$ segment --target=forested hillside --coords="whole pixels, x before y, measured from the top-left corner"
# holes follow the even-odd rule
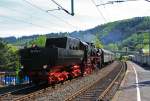
[[[104,25],[98,26],[94,28],[84,31],[79,32],[75,32],[72,34],[71,35],[75,37],[81,38],[85,40],[93,40],[96,35],[102,42],[105,46],[105,48],[116,50],[117,49],[121,50],[124,47],[129,47],[130,50],[139,50],[141,48],[148,49],[148,33],[146,33],[143,31],[150,30],[150,17],[137,17],[135,18],[118,21],[112,22]]]
[[[126,46],[133,48],[131,49],[140,48],[139,44],[137,43],[141,43],[140,40],[144,40],[143,43],[144,43],[143,46],[145,48],[147,47],[148,39],[148,33],[139,33],[146,30],[150,30],[150,17],[137,17],[135,18],[129,19],[117,21],[109,23],[102,25],[97,26],[94,28],[89,29],[84,31],[77,31],[70,33],[54,33],[46,34],[47,37],[64,36],[69,36],[67,35],[81,39],[85,41],[89,41],[92,42],[96,39],[98,38],[102,43],[103,45],[104,43],[105,48],[110,48],[119,49],[117,48],[121,49]],[[16,45],[20,45],[29,43],[32,40],[36,39],[39,36],[37,35],[32,35],[34,36],[22,37],[15,40],[12,36],[10,41],[8,37],[4,39],[7,40],[7,41]],[[139,36],[142,35],[143,37]],[[130,44],[130,46],[127,45]],[[144,39],[141,39],[142,38]]]
[[[133,46],[138,43],[139,43],[139,40],[145,40],[145,44],[146,44],[148,37],[148,32],[147,34],[141,33],[139,33],[146,30],[150,30],[150,17],[137,17],[135,18],[124,20],[112,22],[104,25],[98,26],[94,28],[84,31],[77,32],[73,32],[72,36],[80,38],[83,38],[85,40],[91,40],[96,36],[94,35],[98,36],[99,39],[102,40],[103,44],[110,46],[111,44],[115,44],[119,46],[121,46],[125,45],[125,46],[132,41],[132,45],[133,43]],[[142,35],[143,37],[139,36]],[[135,36],[137,37],[132,37]],[[142,38],[144,39],[139,39]],[[131,36],[132,38],[130,38]],[[131,39],[133,40],[129,40]]]

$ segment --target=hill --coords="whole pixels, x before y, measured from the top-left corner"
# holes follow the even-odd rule
[[[143,39],[140,38],[143,38],[144,42],[144,46],[142,47],[147,47],[148,37],[148,33],[140,33],[141,31],[150,30],[150,17],[137,17],[135,18],[129,19],[112,22],[102,25],[97,26],[94,28],[89,29],[84,31],[75,31],[71,33],[54,33],[46,34],[47,37],[63,36],[67,36],[67,35],[78,38],[85,41],[90,41],[90,42],[96,39],[97,38],[101,40],[102,42],[106,47],[107,48],[113,47],[120,48],[127,46],[130,44],[132,46],[128,46],[130,47],[134,48],[132,49],[139,48],[139,44],[137,43],[142,43],[138,41]],[[34,36],[22,37],[17,39],[13,37],[3,39],[10,43],[12,43],[16,45],[22,45],[26,43],[31,41],[32,40],[36,39],[39,35],[32,35]],[[143,37],[139,36],[142,35]]]
[[[119,42],[131,36],[133,36],[131,35],[140,32],[138,31],[150,30],[150,17],[137,17],[135,18],[129,19],[117,21],[102,25],[98,26],[96,26],[96,27],[85,31],[75,32],[71,33],[71,36],[83,38],[85,38],[84,40],[86,40],[86,38],[85,36],[91,36],[89,37],[93,36],[92,37],[96,35],[98,35],[99,39],[101,39],[103,43],[107,45],[107,44],[115,42]]]

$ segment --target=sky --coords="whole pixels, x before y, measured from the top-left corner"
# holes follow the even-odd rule
[[[17,36],[15,37],[27,36],[35,34],[44,34],[54,32],[71,32],[75,31],[84,30],[95,27],[95,26],[119,20],[121,20],[135,17],[150,16],[150,2],[143,0],[130,1],[122,3],[119,3],[104,5],[96,7],[94,4],[95,3],[96,5],[105,3],[111,0],[74,0],[74,9],[75,15],[73,16],[70,15],[61,10],[49,11],[48,13],[47,10],[51,10],[59,8],[58,7],[55,3],[50,0],[0,0],[0,37]],[[58,3],[64,8],[69,11],[71,10],[70,0],[54,0]]]

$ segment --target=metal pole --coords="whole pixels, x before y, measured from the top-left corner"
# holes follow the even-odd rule
[[[143,40],[144,40],[143,36],[144,34],[142,32],[141,41],[141,51],[143,48]],[[143,52],[143,51],[142,50],[142,52]]]
[[[74,16],[74,0],[71,0],[71,15]]]
[[[149,36],[149,57],[150,55],[150,30],[148,34]]]
[[[139,38],[139,33],[140,33],[142,32],[138,32],[137,34],[136,32],[137,38],[137,44],[139,44],[139,39],[138,36]],[[139,53],[139,48],[137,46],[137,50]]]

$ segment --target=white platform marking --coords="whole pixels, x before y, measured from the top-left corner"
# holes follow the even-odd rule
[[[141,97],[140,93],[139,84],[137,83],[139,83],[138,79],[138,75],[136,70],[134,66],[131,64],[131,65],[134,70],[136,77],[136,83],[137,95],[137,101],[141,101]]]

